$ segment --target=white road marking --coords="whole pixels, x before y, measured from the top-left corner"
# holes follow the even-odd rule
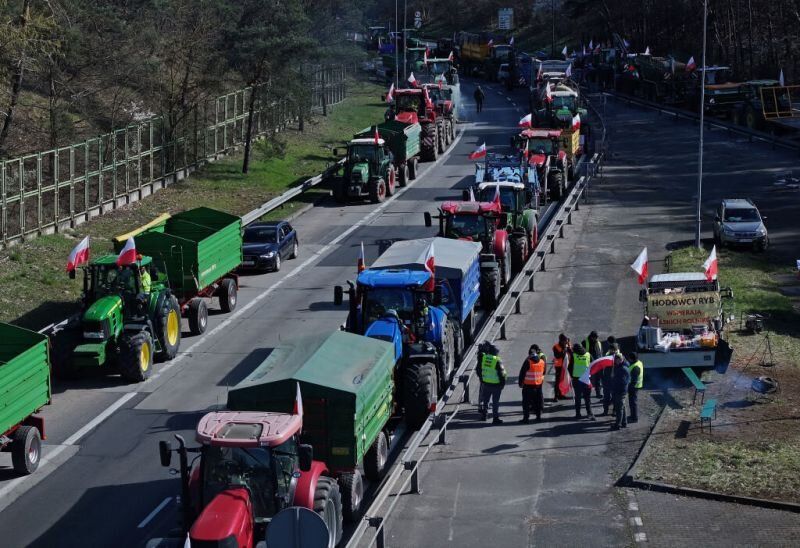
[[[629,510],[635,512],[639,510],[638,505],[638,503],[634,502],[630,502],[629,505]]]
[[[139,530],[143,528],[164,508],[172,499],[172,497],[167,497],[153,510],[143,519],[138,526]]]
[[[637,516],[633,516],[635,517],[630,518],[631,524],[632,526],[641,527],[643,526],[643,523],[641,517]]]
[[[643,532],[638,532],[634,534],[634,538],[635,542],[639,543],[643,542],[647,542],[647,537],[645,533]]]
[[[454,530],[453,525],[454,518],[456,517],[457,511],[458,497],[459,497],[461,482],[458,481],[456,491],[454,498],[453,505],[453,510],[449,522],[449,532],[448,541],[453,541]]]

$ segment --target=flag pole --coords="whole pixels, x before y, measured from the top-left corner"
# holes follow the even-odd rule
[[[697,248],[701,248],[701,210],[702,190],[703,168],[704,132],[704,108],[705,94],[706,60],[707,30],[707,0],[704,0],[703,5],[704,9],[703,24],[703,40],[702,63],[703,68],[701,76],[700,115],[699,156],[697,191],[695,245]]]
[[[395,0],[395,55],[395,85],[399,90],[399,36],[398,32],[399,20],[399,15],[398,4],[399,0]]]
[[[403,46],[404,51],[403,52],[404,74],[404,78],[406,81],[408,76],[407,73],[407,14],[407,0],[404,0],[404,13]]]

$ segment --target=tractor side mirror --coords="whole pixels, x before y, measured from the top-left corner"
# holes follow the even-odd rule
[[[332,152],[333,155],[338,157],[339,155],[339,150],[338,148],[334,148],[333,147]]]
[[[299,467],[301,471],[306,472],[310,470],[312,465],[313,457],[313,446],[306,444],[299,444],[298,449]]]
[[[73,280],[76,279],[76,272],[73,268],[73,270],[70,270],[68,274],[69,278]]]
[[[646,302],[647,298],[647,293],[646,289],[641,289],[639,292],[639,301],[642,302]]]
[[[172,452],[172,448],[170,442],[163,440],[159,442],[159,452],[161,465],[164,467],[170,467],[171,461]]]
[[[769,217],[763,215],[761,216],[762,220],[762,221],[766,221],[768,218]]]
[[[470,194],[468,189],[463,189],[462,192],[462,200],[465,201],[469,201],[470,199]]]
[[[334,304],[338,306],[342,304],[343,302],[343,287],[340,285],[338,285],[334,287]]]
[[[433,302],[435,306],[440,306],[443,302],[443,292],[441,284],[437,284],[434,288],[433,295]]]
[[[429,228],[432,227],[432,218],[430,212],[424,212],[424,220],[425,226]]]

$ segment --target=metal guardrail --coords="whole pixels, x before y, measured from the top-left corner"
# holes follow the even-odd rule
[[[601,176],[602,154],[595,154],[585,166],[584,172],[548,223],[534,251],[521,272],[515,279],[493,313],[489,315],[454,375],[450,385],[422,426],[409,441],[407,448],[399,458],[399,463],[385,480],[369,508],[348,542],[347,547],[354,548],[361,545],[371,527],[374,531],[367,544],[385,548],[385,525],[402,494],[410,486],[412,493],[420,494],[419,468],[435,443],[445,443],[447,427],[464,405],[470,403],[470,383],[476,372],[477,347],[480,341],[506,339],[506,323],[510,317],[521,313],[521,298],[524,293],[534,291],[535,274],[546,270],[546,255],[555,253],[556,241],[564,236],[564,226],[572,224],[572,214],[579,210],[581,198],[587,199],[590,180],[596,175]],[[379,512],[389,497],[394,497],[385,512]],[[460,394],[460,401],[453,403]]]

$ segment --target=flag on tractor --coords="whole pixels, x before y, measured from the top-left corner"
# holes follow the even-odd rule
[[[693,56],[691,56],[688,62],[687,62],[685,70],[688,72],[690,72],[696,69],[697,67],[696,63]]]
[[[471,160],[473,160],[478,159],[484,157],[486,154],[486,146],[485,142],[482,144],[474,151],[467,157]]]
[[[529,113],[519,120],[518,125],[519,127],[524,128],[530,128],[532,124],[532,113]]]
[[[645,247],[640,253],[634,263],[630,265],[633,270],[638,274],[638,282],[641,286],[646,281],[648,274],[648,259],[647,248]]]
[[[360,245],[360,253],[357,260],[357,272],[359,273],[366,269],[365,258],[365,253],[363,240]]]
[[[386,96],[386,102],[390,102],[389,103],[393,102],[394,89],[394,83],[392,83],[390,87]]]
[[[433,291],[435,288],[435,262],[434,245],[433,241],[432,241],[427,251],[424,263],[424,268],[429,272],[431,276],[430,280],[426,283],[425,290],[428,291]]]
[[[73,249],[69,255],[66,270],[68,272],[72,272],[82,265],[88,263],[90,250],[89,245],[89,237],[88,235],[80,241]]]
[[[417,87],[417,81],[413,73],[414,72],[411,72],[409,78],[408,76],[408,81],[411,85],[413,87]]]
[[[133,264],[137,261],[137,256],[135,242],[133,237],[129,237],[124,246],[120,252],[115,263],[119,266]]]

